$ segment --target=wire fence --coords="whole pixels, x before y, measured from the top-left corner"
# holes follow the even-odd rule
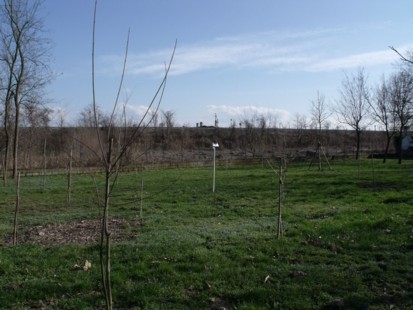
[[[168,162],[146,162],[130,165],[121,166],[119,171],[124,173],[137,171],[170,169],[185,168],[197,168],[212,167],[213,161],[190,161]],[[52,168],[48,169],[23,169],[19,170],[21,176],[42,176],[65,175],[69,173],[68,168]],[[241,159],[238,158],[234,159],[217,159],[216,164],[219,166],[229,167],[233,166],[246,165],[261,164],[267,159],[263,158],[251,158]],[[104,171],[102,167],[72,167],[71,172],[73,174],[93,174],[100,173]],[[1,172],[0,175],[3,179],[3,175]]]

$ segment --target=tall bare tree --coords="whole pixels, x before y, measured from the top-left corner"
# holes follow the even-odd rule
[[[0,7],[1,71],[1,94],[4,109],[3,120],[6,138],[5,145],[4,168],[7,169],[9,164],[9,155],[12,147],[13,151],[13,176],[16,176],[18,167],[19,129],[21,118],[21,107],[29,102],[42,102],[38,99],[43,95],[44,86],[51,80],[52,76],[48,63],[50,46],[50,42],[43,36],[44,32],[44,26],[39,14],[39,10],[42,4],[41,0],[4,0]],[[4,176],[6,179],[7,172]]]
[[[368,122],[367,118],[369,111],[370,92],[367,83],[367,78],[364,72],[364,69],[360,68],[356,74],[351,76],[345,75],[340,91],[340,96],[334,109],[336,113],[339,122],[347,125],[354,129],[356,136],[356,153],[355,157],[358,161],[360,154],[361,134]]]
[[[391,141],[396,132],[396,126],[395,122],[396,120],[394,111],[393,103],[390,99],[390,93],[389,89],[388,82],[383,78],[382,82],[376,87],[372,100],[370,103],[371,113],[373,120],[383,126],[386,133],[386,144],[385,151],[383,159],[383,163],[385,163],[387,158]]]
[[[410,122],[413,118],[413,75],[410,71],[402,70],[397,73],[391,76],[389,82],[389,94],[391,105],[394,110],[394,114],[400,140],[400,149],[398,162],[401,163],[403,154],[402,145],[402,136],[404,129]]]

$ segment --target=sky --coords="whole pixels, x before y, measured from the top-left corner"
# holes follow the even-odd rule
[[[127,118],[137,121],[151,101],[163,77],[165,65],[169,61],[176,40],[177,47],[160,110],[173,111],[176,126],[194,126],[201,122],[205,125],[214,125],[215,114],[221,128],[257,116],[264,116],[277,126],[292,127],[298,114],[310,118],[311,102],[315,100],[319,91],[331,105],[337,102],[341,85],[345,75],[351,75],[363,67],[371,86],[398,69],[399,58],[388,46],[393,46],[402,52],[413,49],[413,1],[407,0],[230,0],[99,0],[97,8],[95,51],[96,102],[105,113],[112,111],[118,90],[128,31],[130,35],[125,78],[119,99],[120,106],[125,105]],[[57,76],[47,89],[51,107],[56,111],[56,118],[63,117],[67,125],[75,124],[82,110],[92,103],[91,53],[94,0],[45,0],[41,13],[48,36],[53,43],[51,53],[51,67]]]

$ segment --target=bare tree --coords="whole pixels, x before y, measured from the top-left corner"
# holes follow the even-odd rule
[[[170,110],[166,111],[162,111],[162,120],[161,127],[166,127],[166,135],[164,135],[164,131],[162,129],[162,135],[164,139],[164,146],[165,148],[169,146],[172,140],[172,129],[174,128],[175,124],[175,118],[174,120],[175,115],[174,111]]]
[[[311,118],[313,123],[317,129],[318,133],[319,136],[320,134],[322,129],[327,120],[331,115],[331,111],[330,113],[326,100],[325,95],[317,91],[317,96],[315,100],[311,101],[311,108],[310,112],[311,114]]]
[[[307,117],[304,115],[299,113],[295,113],[294,116],[294,127],[296,130],[296,141],[297,145],[302,145],[303,142],[308,133],[307,131],[308,123]]]
[[[28,102],[34,102],[43,96],[43,90],[46,84],[51,80],[52,76],[47,61],[49,57],[49,49],[50,45],[49,41],[42,37],[44,30],[42,20],[39,16],[39,9],[42,3],[42,0],[3,0],[3,5],[0,6],[1,26],[0,24],[1,50],[1,63],[2,99],[4,103],[4,116],[3,120],[6,138],[5,148],[4,165],[6,170],[8,166],[9,154],[12,146],[13,148],[13,176],[16,176],[18,167],[19,128],[21,115],[21,107]],[[5,179],[7,174],[3,174]]]
[[[52,109],[51,113],[52,113],[51,117],[56,126],[60,128],[64,128],[66,124],[66,120],[68,113],[69,112],[64,109],[66,108],[54,108],[56,109]]]
[[[38,144],[40,139],[44,141],[47,137],[47,132],[49,129],[49,122],[50,124],[52,110],[39,104],[35,102],[25,104],[22,115],[22,122],[25,128],[26,134],[22,136],[22,152],[26,151],[25,158],[25,165],[27,168],[31,168],[32,163],[33,147]]]
[[[175,112],[171,110],[167,110],[169,111],[162,111],[162,116],[164,125],[169,129],[173,128],[175,125]]]
[[[400,140],[399,165],[402,161],[402,136],[404,129],[409,123],[413,118],[413,74],[407,71],[403,70],[397,73],[392,75],[390,78],[388,88],[389,86],[389,94],[391,105],[394,110],[394,114]]]
[[[340,97],[334,109],[337,115],[338,121],[349,126],[355,130],[356,138],[356,153],[355,157],[358,161],[360,154],[360,150],[361,134],[364,128],[367,124],[367,118],[369,111],[370,92],[367,85],[367,77],[365,76],[364,69],[359,69],[357,73],[351,76],[345,75],[340,92]]]
[[[267,143],[268,129],[268,121],[265,117],[264,115],[259,115],[257,118],[257,126],[259,129],[259,145],[261,156],[262,157],[264,157],[264,145],[268,144]]]
[[[387,158],[391,141],[396,132],[395,116],[394,109],[392,102],[390,98],[389,88],[387,84],[387,81],[383,78],[382,82],[377,86],[374,92],[374,95],[370,104],[372,118],[378,123],[383,126],[386,133],[386,144],[384,156],[383,163],[385,163]]]
[[[295,113],[294,118],[294,123],[295,129],[302,130],[303,130],[307,129],[308,125],[308,121],[305,115],[299,113]]]
[[[251,152],[253,157],[255,157],[257,149],[259,138],[259,133],[257,129],[257,125],[259,124],[259,120],[258,115],[255,113],[251,115],[246,115],[241,119],[240,123],[243,127],[241,139],[241,145],[244,150],[245,154],[249,151]]]
[[[96,124],[99,127],[104,127],[108,125],[110,121],[110,115],[105,114],[100,107],[96,104],[96,105],[91,104],[89,105],[84,107],[82,111],[80,113],[77,122],[79,127],[94,128]]]

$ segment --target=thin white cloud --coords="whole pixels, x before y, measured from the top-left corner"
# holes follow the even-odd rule
[[[304,68],[306,71],[315,72],[320,72],[331,71],[343,69],[347,69],[359,67],[366,67],[385,64],[389,64],[395,60],[395,54],[389,50],[380,50],[382,51],[377,51],[358,54],[351,55],[319,61],[315,63]]]
[[[334,52],[343,54],[335,57],[328,56],[331,51],[325,48],[331,40],[336,40],[348,30],[342,28],[313,31],[291,33],[266,32],[255,34],[250,34],[231,37],[222,37],[212,41],[188,45],[178,45],[170,75],[181,75],[193,72],[217,68],[233,67],[238,68],[265,68],[271,71],[300,71],[317,72],[358,67],[364,67],[389,63],[395,61],[395,55],[389,49],[353,54],[339,49]],[[172,49],[168,49],[146,53],[136,54],[130,53],[128,59],[127,74],[136,75],[163,75],[165,68],[165,62],[168,62],[171,55]],[[113,72],[118,74],[123,58],[116,56],[106,56],[101,58],[106,73]]]
[[[312,60],[304,53],[308,47],[308,42],[333,31],[321,30],[323,31],[309,31],[298,33],[287,33],[267,32],[255,34],[248,34],[243,36],[225,37],[218,38],[212,41],[188,45],[178,45],[173,64],[171,74],[175,75],[179,75],[197,71],[230,66],[241,67],[286,66],[307,63]],[[138,54],[130,53],[128,57],[127,74],[138,75],[159,75],[164,73],[165,68],[165,64],[169,59],[171,55],[172,49],[153,51],[152,53],[142,53]],[[107,55],[99,58],[101,64],[100,68],[104,68],[101,72],[105,74],[118,74],[122,64],[123,57],[114,55]]]

